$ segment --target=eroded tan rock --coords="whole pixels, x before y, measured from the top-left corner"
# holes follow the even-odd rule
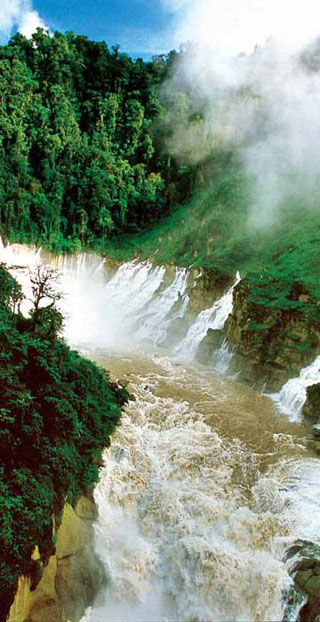
[[[29,579],[24,577],[20,578],[15,599],[10,611],[8,622],[76,622],[80,620],[85,610],[93,601],[101,585],[103,573],[94,553],[92,524],[96,514],[94,503],[84,497],[79,500],[75,511],[68,503],[64,507],[61,524],[57,533],[57,543],[55,555],[51,557],[35,590],[31,591],[31,584]]]

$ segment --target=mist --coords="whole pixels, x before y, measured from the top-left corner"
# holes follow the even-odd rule
[[[245,168],[251,190],[250,225],[256,228],[269,227],[277,221],[285,204],[285,209],[319,208],[320,185],[319,180],[320,160],[320,41],[316,38],[320,32],[320,5],[312,0],[296,3],[267,1],[176,0],[173,6],[175,14],[175,41],[184,44],[184,52],[180,54],[173,74],[164,87],[164,97],[173,103],[172,125],[174,129],[170,144],[171,151],[183,161],[198,163],[208,157],[216,147],[231,148],[238,153]]]

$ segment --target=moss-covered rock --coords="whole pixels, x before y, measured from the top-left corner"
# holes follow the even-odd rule
[[[320,322],[319,303],[306,290],[304,284],[295,282],[290,285],[269,280],[261,274],[261,283],[256,275],[249,275],[236,288],[234,294],[234,306],[225,328],[225,333],[236,354],[234,363],[242,372],[244,379],[268,384],[273,390],[278,390],[288,378],[298,375],[303,367],[310,364],[320,349]]]
[[[303,409],[303,414],[314,422],[320,421],[320,384],[315,384],[307,388],[307,399]]]
[[[223,342],[224,338],[223,331],[218,329],[211,329],[209,328],[205,337],[200,344],[198,350],[196,358],[199,362],[204,364],[208,364],[213,357],[215,352],[220,348]]]

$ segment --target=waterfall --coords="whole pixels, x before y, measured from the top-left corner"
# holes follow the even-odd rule
[[[237,272],[235,282],[223,296],[219,300],[215,302],[211,308],[206,309],[199,314],[195,321],[191,326],[186,336],[176,348],[176,353],[186,359],[193,359],[197,352],[199,346],[204,337],[206,336],[209,329],[222,329],[229,315],[232,311],[233,305],[233,291],[241,279],[239,271]]]
[[[84,346],[88,356],[110,370],[114,377],[129,380],[129,389],[136,399],[130,401],[106,451],[98,485],[94,493],[99,515],[95,527],[95,548],[107,576],[107,583],[83,619],[92,622],[140,622],[184,620],[256,621],[282,619],[292,581],[283,558],[285,549],[297,538],[319,541],[320,465],[304,442],[303,434],[284,417],[278,417],[269,401],[245,386],[225,379],[199,366],[184,366],[153,347],[151,351],[144,344],[168,343],[177,318],[183,318],[189,303],[187,288],[189,272],[178,268],[174,274],[149,262],[130,261],[113,270],[102,257],[84,253],[75,256],[53,257],[37,249],[15,245],[4,247],[0,242],[0,261],[5,261],[24,288],[28,288],[28,274],[45,261],[60,271],[61,308],[65,317],[65,338],[77,348]],[[198,316],[177,349],[191,359],[209,328],[221,329],[232,309],[233,291],[240,278],[238,273],[236,282],[221,298]],[[320,357],[295,380],[295,394],[319,379]],[[231,356],[225,341],[214,357],[215,368],[225,371]]]
[[[56,268],[60,274],[59,286],[63,294],[63,299],[60,305],[65,318],[65,335],[70,343],[85,348],[95,344],[100,347],[123,348],[137,344],[147,344],[160,345],[166,342],[169,329],[175,320],[184,318],[190,300],[187,290],[189,274],[186,268],[177,268],[171,282],[164,288],[167,271],[164,266],[153,266],[149,261],[141,262],[135,260],[124,263],[114,271],[110,270],[102,257],[86,253],[70,256],[66,255],[56,257],[43,253],[40,249],[15,244],[4,247],[1,240],[0,249],[0,261],[4,261],[10,269],[14,269],[14,274],[29,299],[31,295],[28,275],[42,263],[48,263]],[[228,316],[232,310],[233,290],[240,280],[240,274],[237,273],[235,282],[224,295],[209,308],[201,312],[193,323],[184,339],[176,346],[175,353],[187,359],[193,359],[200,343],[206,335],[209,328],[222,329]],[[225,343],[216,355],[216,368],[225,372],[231,356]],[[24,311],[31,303],[25,303]]]
[[[306,401],[307,395],[307,388],[312,385],[320,383],[320,356],[318,356],[313,363],[301,371],[299,377],[291,379],[284,384],[279,393],[271,395],[280,411],[287,415],[291,421],[299,421],[301,417],[303,407]]]
[[[174,280],[165,290],[163,293],[152,299],[150,303],[138,319],[139,327],[136,337],[149,340],[156,344],[160,344],[164,342],[166,337],[168,327],[174,319],[184,316],[189,300],[189,298],[186,292],[187,287],[188,273],[186,269],[177,269]],[[172,311],[176,304],[179,303],[177,310],[172,315]]]
[[[232,353],[229,349],[228,343],[225,338],[221,346],[217,351],[214,356],[214,369],[221,373],[227,373],[232,357]]]
[[[125,348],[138,341],[136,326],[137,317],[152,301],[163,281],[165,274],[165,267],[153,267],[150,262],[141,262],[133,261],[124,263],[112,274],[101,261],[90,266],[86,263],[79,278],[78,273],[79,263],[70,263],[67,257],[62,267],[62,288],[65,293],[66,335],[70,342],[85,347],[116,347]]]
[[[70,343],[82,348],[97,347],[126,348],[135,344],[160,344],[165,341],[168,329],[173,321],[184,316],[189,300],[187,292],[188,269],[177,269],[167,287],[163,289],[163,283],[166,276],[166,269],[162,266],[154,266],[149,262],[130,261],[123,264],[114,271],[108,269],[103,258],[92,254],[84,253],[73,256],[57,256],[45,255],[41,250],[16,244],[4,246],[1,240],[0,247],[0,261],[5,262],[21,285],[27,298],[31,298],[30,275],[40,264],[47,263],[56,268],[59,274],[58,286],[61,290],[63,295],[60,307],[65,317],[65,336]],[[21,310],[27,312],[31,305],[30,301],[25,301]]]
[[[101,263],[94,269],[86,267],[78,277],[79,262],[72,266],[68,261],[63,262],[62,277],[62,285],[66,295],[65,312],[67,316],[66,332],[69,342],[81,344],[99,344],[99,346],[125,347],[137,344],[160,344],[165,340],[168,328],[175,319],[184,316],[189,299],[186,292],[188,275],[187,269],[178,269],[171,283],[162,291],[166,270],[163,266],[155,267],[150,263],[133,261],[121,265],[112,276]]]
[[[137,344],[149,344],[160,345],[166,341],[168,330],[175,320],[184,318],[189,302],[187,287],[189,274],[187,269],[177,268],[171,282],[164,289],[163,285],[167,272],[164,266],[154,266],[148,261],[140,262],[136,260],[124,263],[113,272],[107,268],[103,258],[92,254],[82,253],[75,256],[61,256],[55,257],[42,253],[40,249],[15,244],[4,247],[1,240],[0,249],[0,260],[6,263],[22,286],[27,298],[31,297],[29,274],[41,264],[47,262],[56,267],[60,275],[59,286],[64,296],[60,306],[65,318],[65,335],[70,343],[84,348],[95,345],[100,347],[123,348]],[[186,359],[193,359],[200,343],[206,335],[209,328],[222,329],[228,316],[232,310],[233,290],[240,280],[240,274],[237,273],[235,283],[213,306],[201,312],[190,328],[186,336],[176,347],[175,352]],[[225,343],[216,355],[216,368],[225,372],[231,356]],[[25,303],[24,310],[30,307],[30,303]]]

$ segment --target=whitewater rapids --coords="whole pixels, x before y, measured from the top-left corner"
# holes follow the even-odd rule
[[[47,258],[34,250],[8,246],[0,251],[0,257],[18,268],[17,274],[23,286],[27,287],[27,268],[45,260],[61,270],[61,287],[65,293],[62,309],[66,315],[65,335],[68,341],[101,365],[111,370],[114,377],[125,379],[135,399],[130,402],[114,435],[111,447],[105,451],[99,482],[95,490],[98,518],[95,528],[95,549],[105,571],[106,581],[97,600],[84,616],[85,622],[150,622],[279,621],[283,619],[292,582],[284,557],[285,551],[298,538],[320,543],[320,463],[309,448],[303,426],[279,413],[270,399],[233,380],[196,364],[194,357],[206,327],[222,328],[232,308],[233,287],[185,326],[185,333],[175,340],[173,327],[184,319],[189,303],[187,270],[177,269],[168,283],[165,268],[131,261],[114,271],[108,270],[101,258],[84,255],[72,258]],[[297,620],[299,606],[287,614],[287,620]]]

